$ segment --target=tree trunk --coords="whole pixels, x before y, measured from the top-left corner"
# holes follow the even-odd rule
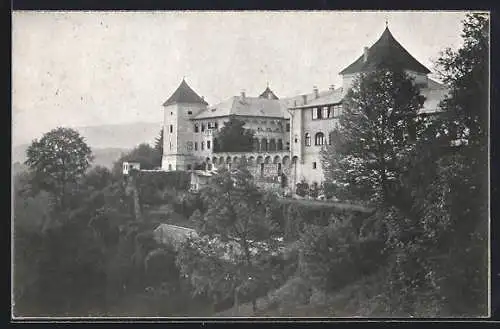
[[[139,194],[136,183],[136,177],[131,177],[130,184],[131,184],[133,203],[134,201],[134,213],[136,221],[142,222],[142,216],[140,206],[139,198]]]
[[[234,300],[233,315],[236,316],[238,315],[239,311],[239,301],[238,297],[239,293],[239,289],[237,287],[234,291]]]

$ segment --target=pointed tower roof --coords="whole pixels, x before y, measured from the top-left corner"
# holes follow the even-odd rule
[[[428,74],[431,71],[414,58],[393,36],[388,27],[386,27],[380,38],[366,51],[367,53],[360,56],[356,61],[340,72],[341,75],[348,74],[371,71],[386,68],[408,70],[420,73]]]
[[[167,106],[173,104],[180,103],[203,104],[208,105],[208,103],[201,97],[186,83],[184,78],[181,83],[174,93],[172,94],[168,100],[163,103],[163,106]]]
[[[264,92],[259,95],[259,98],[272,99],[277,100],[279,99],[273,92],[269,87],[269,85],[267,85],[266,90],[265,88]]]

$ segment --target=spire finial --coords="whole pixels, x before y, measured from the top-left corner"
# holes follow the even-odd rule
[[[267,88],[269,88],[269,82],[267,80]]]
[[[387,29],[388,27],[388,19],[386,18],[385,21],[385,25]]]

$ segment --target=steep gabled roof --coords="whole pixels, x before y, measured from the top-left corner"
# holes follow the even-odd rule
[[[279,99],[273,92],[269,87],[270,86],[267,86],[263,93],[260,94],[259,98],[272,99],[277,100]]]
[[[419,73],[429,74],[430,70],[428,69],[414,58],[393,36],[387,27],[386,28],[380,38],[368,50],[367,60],[364,59],[364,54],[359,57],[356,61],[340,72],[340,75],[371,71],[379,69],[395,69],[410,70]]]
[[[202,104],[208,105],[208,103],[195,92],[191,88],[183,79],[181,83],[174,93],[170,97],[162,106],[167,106],[173,104],[179,103]]]

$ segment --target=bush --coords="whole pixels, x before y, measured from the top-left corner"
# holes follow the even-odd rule
[[[307,182],[303,181],[300,182],[296,184],[296,194],[302,197],[304,197],[308,195],[309,191],[309,186]]]
[[[377,269],[384,259],[384,242],[372,235],[361,236],[349,217],[342,220],[335,219],[327,226],[307,225],[301,237],[301,244],[299,260],[299,267],[302,277],[310,281],[316,288],[328,291],[332,291],[344,286]]]
[[[190,178],[189,173],[180,171],[174,171],[170,172],[142,172],[137,177],[137,184],[141,198],[141,202],[144,204],[156,205],[171,202],[170,196],[174,195],[180,191],[187,191],[190,184]]]
[[[309,196],[312,198],[316,199],[319,195],[319,188],[317,183],[315,181],[310,187],[309,192]]]

